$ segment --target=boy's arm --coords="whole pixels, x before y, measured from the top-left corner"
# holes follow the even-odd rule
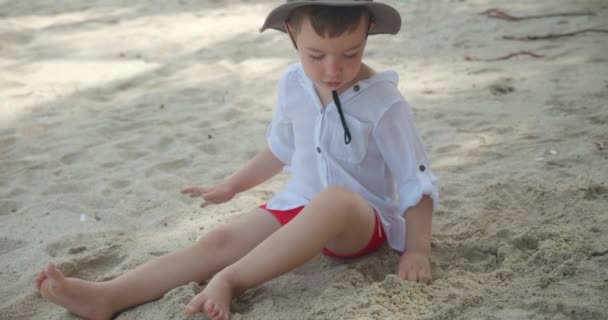
[[[224,181],[224,184],[230,188],[235,194],[245,191],[254,187],[267,180],[280,172],[284,165],[270,150],[268,146],[265,146],[254,158],[250,160],[240,169]]]
[[[192,197],[202,197],[204,200],[200,207],[204,207],[210,204],[219,204],[230,200],[238,193],[242,192],[254,187],[280,172],[284,164],[275,157],[267,146],[240,169],[220,184],[210,187],[191,187],[181,190],[181,193],[188,194]]]
[[[432,279],[430,262],[432,229],[432,218],[433,204],[430,196],[424,195],[419,203],[413,207],[409,208],[406,213],[406,248],[400,260],[398,273],[401,279],[426,283],[430,283]]]

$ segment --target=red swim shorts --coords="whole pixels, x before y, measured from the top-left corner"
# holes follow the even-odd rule
[[[326,248],[323,249],[323,253],[329,256],[341,258],[355,258],[363,256],[372,252],[379,248],[386,240],[386,236],[377,213],[375,215],[375,223],[374,232],[366,247],[356,253],[347,255],[343,255],[335,253]],[[274,210],[266,208],[266,204],[264,204],[259,207],[264,209],[274,216],[280,223],[283,226],[290,222],[305,206],[298,207],[288,210]]]

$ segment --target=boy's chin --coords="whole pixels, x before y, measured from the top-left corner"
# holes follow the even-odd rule
[[[335,91],[341,89],[344,85],[344,84],[340,82],[339,84],[338,82],[332,83],[322,82],[321,85],[321,87],[329,91]]]

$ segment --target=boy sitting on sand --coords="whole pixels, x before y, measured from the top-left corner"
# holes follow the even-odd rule
[[[201,283],[211,278],[205,289],[191,300],[186,309],[189,314],[204,313],[212,320],[229,320],[231,300],[244,291],[264,283],[309,261],[321,252],[339,258],[360,257],[374,251],[387,240],[392,248],[403,252],[397,272],[402,279],[426,283],[431,281],[430,252],[432,211],[437,192],[421,141],[412,123],[409,107],[397,89],[398,76],[393,71],[377,73],[361,61],[369,34],[398,33],[402,22],[395,8],[378,2],[349,0],[309,1],[288,1],[271,12],[261,30],[272,28],[288,33],[302,63],[289,67],[279,81],[276,107],[267,134],[267,146],[243,167],[221,184],[210,187],[190,187],[181,192],[194,197],[202,197],[206,203],[220,204],[265,181],[285,168],[291,175],[285,186],[267,203],[242,216],[234,222],[213,230],[189,247],[148,262],[114,279],[104,282],[92,282],[65,277],[50,263],[35,281],[43,297],[86,319],[108,319],[121,310],[160,298],[171,289],[194,281]]]

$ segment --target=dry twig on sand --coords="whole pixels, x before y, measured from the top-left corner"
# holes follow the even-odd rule
[[[517,52],[509,53],[509,54],[502,56],[494,58],[483,59],[481,58],[477,58],[469,56],[465,56],[465,60],[468,61],[483,61],[490,62],[495,61],[506,60],[516,56],[523,55],[527,55],[536,58],[541,58],[545,56],[534,53],[530,51],[519,51]]]
[[[499,9],[493,8],[480,13],[480,15],[485,15],[491,18],[495,18],[513,22],[513,21],[517,21],[529,19],[534,19],[556,17],[560,17],[583,16],[594,16],[595,14],[591,12],[569,12],[548,14],[534,15],[517,17],[509,14]]]
[[[587,28],[589,29],[584,29],[566,33],[552,33],[544,35],[536,36],[532,35],[520,36],[503,36],[503,39],[507,40],[528,41],[544,40],[575,36],[575,35],[587,33],[604,33],[608,34],[608,29],[601,29]]]

